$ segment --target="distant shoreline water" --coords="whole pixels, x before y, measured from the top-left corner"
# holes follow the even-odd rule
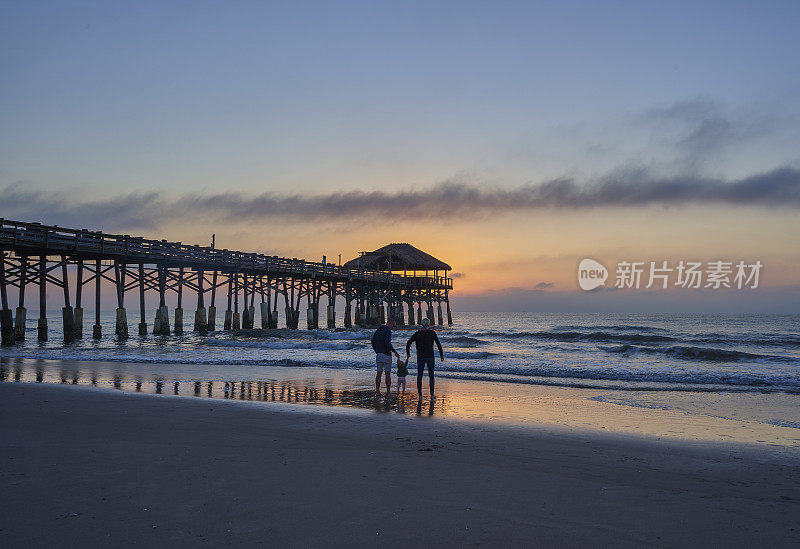
[[[487,382],[504,382],[599,389],[665,391],[800,392],[800,315],[684,315],[505,313],[457,313],[454,326],[438,328],[447,360],[437,363],[437,372],[444,377]],[[57,320],[50,322],[50,341],[42,343],[35,341],[35,319],[28,319],[28,342],[0,349],[0,358],[13,358],[154,364],[190,364],[196,380],[217,379],[228,365],[314,367],[335,370],[369,370],[375,361],[369,342],[371,330],[262,330],[230,332],[217,331],[204,337],[190,332],[183,335],[90,339],[64,345]],[[394,341],[398,348],[404,347],[409,330],[395,330]],[[105,334],[114,332],[112,324],[103,326]],[[413,356],[410,366],[412,376],[415,368]]]

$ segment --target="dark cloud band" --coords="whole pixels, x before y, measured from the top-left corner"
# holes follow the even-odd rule
[[[248,221],[290,217],[333,220],[390,216],[396,219],[433,219],[552,208],[580,209],[602,207],[631,207],[657,205],[722,205],[800,208],[800,170],[788,167],[736,180],[693,177],[653,178],[643,171],[610,177],[588,184],[581,184],[571,179],[558,179],[538,184],[527,184],[512,188],[486,188],[471,184],[449,181],[421,190],[335,192],[321,195],[285,195],[269,192],[255,195],[242,193],[192,194],[170,199],[157,192],[126,194],[102,200],[94,200],[88,196],[47,193],[18,184],[7,187],[1,191],[0,215],[7,218],[33,220],[79,227],[87,225],[136,229],[157,226],[168,221],[178,221],[200,213],[218,219]]]

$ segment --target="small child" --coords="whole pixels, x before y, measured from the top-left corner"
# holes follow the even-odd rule
[[[399,395],[401,392],[401,385],[402,387],[402,394],[406,393],[405,392],[406,386],[406,377],[408,373],[407,366],[408,361],[402,361],[398,356],[397,363],[397,391]]]

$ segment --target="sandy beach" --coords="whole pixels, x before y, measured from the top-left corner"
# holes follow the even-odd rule
[[[411,415],[381,414],[367,410],[140,394],[87,387],[4,382],[0,384],[3,460],[0,541],[4,547],[42,546],[273,545],[296,547],[323,546],[427,546],[758,547],[792,547],[800,530],[800,461],[794,448],[711,441],[694,442],[615,434]]]

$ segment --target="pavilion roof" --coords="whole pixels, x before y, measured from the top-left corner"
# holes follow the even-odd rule
[[[378,270],[390,270],[394,271],[403,270],[417,271],[426,270],[437,270],[446,271],[451,270],[450,265],[407,243],[392,243],[370,252],[363,252],[361,256],[345,263],[344,267],[355,268],[359,267]]]

